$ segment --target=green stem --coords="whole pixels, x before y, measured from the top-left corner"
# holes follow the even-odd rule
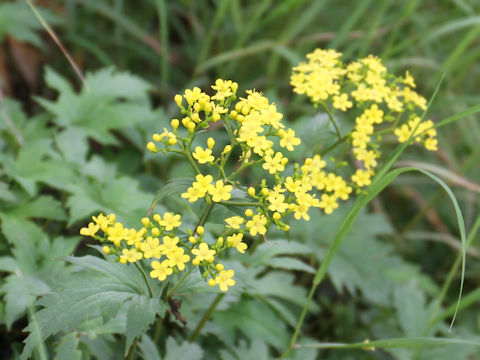
[[[229,135],[232,148],[236,145],[236,140],[232,130],[231,127],[230,123],[228,119],[228,116],[226,116],[224,120],[227,128],[227,131]]]
[[[204,225],[209,215],[215,204],[215,202],[211,202],[207,207],[201,217],[194,231],[200,226]],[[193,269],[192,267],[189,271],[185,272],[184,276],[180,279],[178,283],[173,287],[167,295],[166,299],[168,300],[172,295],[176,289],[180,286]]]
[[[319,102],[319,103],[328,115],[330,120],[333,124],[337,133],[338,139],[341,140],[342,138],[342,136],[339,128],[333,116],[333,115],[328,108],[323,102]]]
[[[197,165],[196,165],[194,160],[188,148],[185,148],[183,152],[189,162],[196,172],[197,174],[201,174],[201,173]]]
[[[215,298],[214,300],[203,316],[192,334],[187,341],[191,342],[195,341],[204,325],[209,318],[216,307],[223,298],[225,295],[225,293],[219,293]]]
[[[349,134],[347,134],[347,135],[338,140],[333,144],[324,150],[320,152],[321,157],[322,156],[326,154],[335,148],[339,145],[346,141],[349,137]],[[317,152],[315,149],[314,154]]]
[[[169,293],[168,293],[166,298],[169,299],[177,288],[181,285],[186,278],[191,272],[194,269],[192,268],[190,269],[184,273],[184,274],[177,284],[171,289]]]
[[[141,267],[137,262],[134,262],[134,264],[141,273],[147,286],[149,292],[149,296],[152,298],[153,298],[153,294],[152,289],[148,280],[147,276],[144,271]]]
[[[250,162],[244,163],[233,173],[228,177],[228,180],[232,180],[243,170],[248,167],[255,165],[259,163],[258,159],[257,161]]]
[[[228,201],[222,201],[218,203],[223,205],[230,206],[260,206],[263,205],[259,202],[246,202]]]
[[[305,317],[309,308],[312,299],[315,292],[317,288],[317,284],[314,282],[313,286],[312,286],[308,295],[307,301],[305,305],[302,310],[302,312],[299,319],[290,343],[288,349],[281,355],[280,359],[282,359],[286,357],[293,349],[298,336]]]
[[[443,285],[433,310],[432,310],[428,326],[426,331],[427,333],[438,319],[436,317],[441,305],[452,282],[456,272],[461,263],[462,259],[462,255],[461,251],[459,251],[456,259],[447,276],[446,280]],[[478,216],[475,222],[470,231],[467,241],[466,248],[470,246],[474,239],[476,234],[480,227],[480,216]]]
[[[212,201],[207,207],[201,217],[195,229],[196,230],[199,226],[203,226],[205,223],[209,215],[215,204],[216,203]]]
[[[156,325],[153,340],[154,343],[157,344],[160,338],[160,334],[161,336],[163,326],[164,318],[157,316],[156,323]]]
[[[138,342],[139,337],[136,337],[131,345],[127,354],[125,358],[125,360],[132,360],[134,357],[135,349]]]

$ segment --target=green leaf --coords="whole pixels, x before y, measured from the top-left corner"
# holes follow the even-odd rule
[[[372,347],[386,349],[401,348],[414,349],[428,347],[434,347],[448,345],[470,345],[478,347],[480,346],[480,342],[472,340],[459,339],[455,338],[439,338],[420,337],[416,338],[398,338],[356,343],[346,344],[348,343],[320,343],[322,342],[299,345],[295,347],[302,348],[338,349],[352,349],[356,348],[365,349]]]
[[[55,135],[55,141],[57,146],[65,159],[70,162],[81,165],[85,164],[86,157],[88,150],[87,134],[82,129],[72,126],[60,132]]]
[[[256,266],[266,262],[267,260],[275,257],[279,255],[311,255],[311,248],[303,244],[296,242],[291,242],[284,240],[269,239],[269,243],[263,243],[259,245],[255,253],[251,258],[252,266]]]
[[[7,202],[15,202],[17,199],[14,193],[9,189],[9,185],[5,183],[0,181],[0,199]]]
[[[267,259],[263,263],[271,267],[286,270],[290,270],[303,271],[309,273],[315,274],[315,269],[309,265],[305,263],[300,260],[290,257],[276,257]]]
[[[160,189],[157,191],[148,211],[148,214],[151,214],[158,203],[164,198],[168,196],[178,196],[185,192],[192,184],[194,180],[193,178],[176,178],[171,180]]]
[[[245,341],[240,340],[237,346],[233,347],[229,347],[229,349],[233,354],[234,356],[230,353],[224,350],[221,351],[222,356],[222,360],[236,360],[247,359],[264,360],[268,360],[272,358],[269,354],[268,347],[265,343],[258,339],[254,339],[248,347]]]
[[[163,317],[166,307],[164,304],[160,303],[158,299],[154,299],[143,296],[132,298],[126,305],[127,309],[126,340],[126,352],[127,352],[134,339],[147,331],[150,326],[154,321],[157,314]]]
[[[127,331],[129,339],[142,332],[154,319],[156,314],[163,315],[168,306],[158,298],[152,299],[145,295],[145,290],[142,277],[134,267],[110,262],[91,256],[87,256],[80,258],[69,257],[68,261],[78,266],[80,271],[75,272],[64,280],[64,284],[56,290],[46,295],[37,302],[42,308],[36,315],[38,326],[38,332],[43,340],[61,331],[68,332],[81,326],[85,321],[102,316],[107,321],[116,317],[120,312],[127,314]],[[31,333],[26,339],[22,358],[27,358],[39,341]],[[32,332],[33,328],[30,324],[25,330]],[[148,316],[140,314],[141,310],[147,312]],[[141,317],[137,320],[133,317]]]
[[[128,128],[137,123],[155,119],[156,113],[152,111],[148,96],[149,84],[139,78],[124,72],[117,72],[112,68],[107,68],[96,72],[87,74],[86,81],[89,86],[89,90],[84,89],[78,94],[65,89],[64,80],[58,75],[53,76],[51,72],[46,73],[55,88],[62,89],[55,102],[40,98],[35,100],[54,116],[53,121],[64,128],[74,126],[82,131],[83,135],[90,137],[102,144],[116,144],[117,140],[109,130]],[[83,146],[79,140],[79,146]]]
[[[173,337],[169,337],[166,342],[166,353],[163,359],[166,360],[175,360],[182,359],[197,360],[201,360],[203,356],[203,351],[199,345],[191,343],[184,341],[178,344]]]
[[[80,360],[82,356],[81,352],[78,348],[79,342],[78,335],[73,332],[66,335],[61,338],[58,344],[55,349],[55,355],[54,360]]]
[[[142,354],[144,359],[153,360],[161,360],[161,358],[156,345],[152,340],[147,334],[143,334],[141,338],[141,340],[138,344],[138,346]]]
[[[103,184],[85,184],[77,186],[67,201],[67,205],[70,210],[70,214],[69,225],[86,218],[90,215],[100,212],[114,213],[122,220],[132,224],[138,224],[140,218],[144,216],[152,197],[139,189],[139,183],[135,180],[127,177],[123,177]]]
[[[124,98],[128,99],[145,98],[148,91],[152,89],[152,86],[142,79],[127,72],[116,71],[113,67],[108,67],[101,70],[86,75],[86,81],[89,86],[91,92],[92,92],[97,96],[106,96]]]
[[[215,312],[212,316],[216,324],[221,327],[224,335],[232,340],[235,338],[235,329],[239,330],[252,340],[257,339],[261,339],[267,343],[281,350],[288,341],[288,335],[285,324],[269,306],[257,300],[245,298],[242,301],[229,308],[228,310]]]
[[[0,293],[4,294],[3,298],[5,302],[5,324],[9,330],[13,322],[24,315],[28,307],[32,306],[37,296],[45,294],[50,290],[49,286],[36,276],[28,275],[22,275],[19,271],[17,274],[13,274],[6,277],[3,284],[0,288]]]
[[[396,286],[394,290],[394,305],[397,311],[397,314],[400,325],[405,335],[409,337],[417,337],[423,335],[428,324],[429,314],[425,306],[426,299],[422,291],[420,291],[414,281],[400,286]]]
[[[42,48],[42,42],[37,32],[38,31],[43,29],[41,25],[28,7],[25,2],[7,3],[0,4],[0,42],[7,35],[11,36],[19,41],[28,43]],[[59,24],[59,18],[47,8],[39,7],[37,9],[48,22],[52,24]]]
[[[46,84],[53,89],[57,90],[60,93],[65,96],[71,96],[75,93],[70,83],[53,69],[47,66],[44,71],[45,71],[44,79]]]
[[[12,251],[23,272],[30,273],[35,272],[38,253],[37,249],[46,245],[48,246],[48,238],[38,226],[32,222],[25,219],[9,216],[3,213],[0,217],[2,221],[1,229],[7,240],[13,246]]]
[[[68,219],[61,205],[57,200],[50,196],[40,196],[27,203],[20,205],[13,209],[8,211],[8,214],[12,216],[28,218],[39,218],[57,220],[59,221]]]

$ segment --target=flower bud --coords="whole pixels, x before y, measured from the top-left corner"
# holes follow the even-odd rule
[[[178,119],[172,119],[171,121],[171,125],[173,129],[177,129],[179,125],[179,123],[180,123]]]
[[[176,94],[174,98],[174,100],[177,105],[177,106],[181,107],[182,102],[183,98],[182,97],[180,94]]]
[[[155,153],[158,151],[155,144],[152,142],[148,142],[147,147],[147,148],[150,152]]]
[[[150,219],[147,217],[145,217],[141,219],[141,223],[146,227],[149,226],[150,222]]]
[[[212,149],[213,148],[215,144],[215,140],[211,137],[210,136],[207,140],[207,145],[209,149]]]
[[[111,253],[111,251],[110,247],[106,246],[103,246],[102,249],[103,250],[106,255],[107,253],[107,255]]]
[[[256,192],[254,187],[249,187],[248,190],[248,194],[253,197],[254,197]]]
[[[188,125],[191,121],[192,120],[188,117],[184,117],[182,120],[183,127],[184,125],[187,129],[188,127]]]
[[[199,123],[201,120],[199,114],[196,112],[191,115],[191,119],[196,123]]]

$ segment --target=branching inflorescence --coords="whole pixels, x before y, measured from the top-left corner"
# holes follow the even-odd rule
[[[171,128],[153,136],[147,147],[151,153],[180,153],[191,165],[196,174],[195,180],[181,196],[192,203],[200,200],[206,202],[206,209],[195,228],[180,230],[181,215],[168,212],[141,219],[143,226],[140,230],[125,228],[113,215],[92,217],[93,221],[80,233],[108,244],[103,247],[104,253],[115,254],[120,263],[130,263],[152,258],[150,276],[162,281],[175,272],[184,271],[188,262],[201,269],[203,278],[212,286],[218,285],[223,292],[235,284],[233,270],[226,270],[218,260],[218,255],[231,247],[243,254],[248,247],[245,237],[265,236],[271,225],[288,232],[287,217],[310,220],[310,208],[320,208],[326,214],[331,214],[339,205],[340,200],[347,200],[352,192],[370,184],[380,153],[381,134],[392,132],[404,143],[414,131],[415,141],[422,144],[429,150],[436,150],[437,143],[435,130],[431,121],[422,122],[415,111],[426,107],[426,100],[416,93],[414,80],[408,72],[402,78],[389,74],[379,58],[371,56],[346,65],[340,61],[341,52],[317,49],[295,68],[291,80],[295,93],[308,95],[316,107],[320,105],[328,114],[338,133],[339,139],[351,144],[353,157],[362,167],[351,171],[350,179],[346,180],[334,170],[329,172],[327,162],[317,153],[289,167],[286,155],[302,142],[293,131],[282,122],[283,115],[277,111],[277,107],[259,92],[247,89],[245,97],[237,98],[237,82],[218,79],[212,87],[216,94],[210,96],[197,87],[175,96],[175,101],[184,117],[171,120]],[[204,225],[211,210],[216,203],[228,206],[246,206],[243,214],[226,218],[223,233],[213,242],[204,238]],[[213,137],[208,137],[205,146],[198,145],[193,148],[194,139],[202,131],[219,121],[223,122],[230,143],[219,147]],[[335,110],[358,112],[353,130],[342,138],[333,115]],[[260,184],[243,185],[237,178],[251,166],[261,167],[266,175]],[[231,201],[233,187],[243,194],[247,201]],[[375,127],[381,127],[383,123],[391,123],[389,127],[375,131]],[[232,168],[226,165],[232,162],[237,165]]]

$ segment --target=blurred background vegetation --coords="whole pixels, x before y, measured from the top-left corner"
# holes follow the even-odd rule
[[[429,99],[442,75],[446,75],[428,115],[435,123],[479,103],[480,73],[480,3],[475,0],[426,0],[384,1],[227,0],[208,1],[40,0],[34,4],[87,78],[88,91],[25,1],[0,2],[0,268],[2,280],[0,284],[0,358],[16,358],[23,349],[24,329],[42,304],[35,299],[51,292],[78,268],[59,260],[68,255],[93,253],[76,234],[94,212],[115,212],[127,223],[136,224],[149,208],[154,193],[170,179],[184,176],[188,167],[173,156],[150,156],[144,147],[153,132],[161,131],[177,113],[172,96],[194,85],[206,89],[219,77],[239,82],[240,92],[254,88],[268,95],[306,144],[301,152],[328,136],[319,124],[323,115],[303,97],[294,95],[288,82],[292,68],[316,47],[338,49],[347,60],[372,54],[381,57],[391,72],[402,75],[407,69],[416,79],[418,92]],[[420,175],[403,175],[373,201],[345,242],[315,296],[315,303],[303,329],[304,341],[347,342],[416,336],[452,336],[448,329],[458,293],[460,241],[452,205],[438,186]],[[180,322],[170,316],[168,328],[142,338],[140,350],[145,358],[180,358],[187,353],[193,358],[275,358],[284,350],[312,280],[312,275],[347,210],[341,209],[329,217],[316,214],[311,222],[292,227],[291,237],[297,245],[273,250],[263,245],[253,254],[238,260],[245,266],[245,284],[239,292],[226,297],[195,343],[188,343]],[[478,230],[480,223],[480,123],[474,114],[439,130],[439,151],[432,153],[411,146],[401,158],[402,164],[415,164],[436,173],[452,187],[462,210],[470,242],[464,295],[453,336],[468,338],[478,336],[480,325],[478,301],[480,297]],[[93,321],[80,323],[74,330],[60,326],[45,344],[47,352],[60,358],[118,358],[123,350],[114,346],[120,332]],[[298,350],[292,356],[301,359],[467,359],[480,357],[474,345],[450,346],[421,349],[391,349],[372,352],[361,350]],[[202,303],[186,298],[182,310],[192,331],[215,295],[207,292],[198,297]],[[166,198],[159,208],[187,212],[181,201]],[[254,183],[256,174],[247,180]]]

